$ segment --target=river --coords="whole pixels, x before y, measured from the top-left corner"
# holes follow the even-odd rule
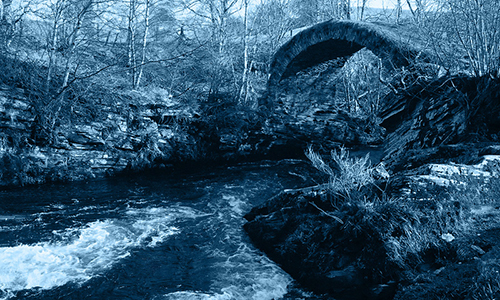
[[[304,175],[311,171],[310,163],[298,160],[283,160],[242,164],[230,167],[215,167],[202,170],[159,172],[77,183],[45,185],[0,191],[0,299],[239,299],[328,299],[301,290],[288,275],[252,245],[242,228],[246,212],[284,189],[308,186],[314,183]]]

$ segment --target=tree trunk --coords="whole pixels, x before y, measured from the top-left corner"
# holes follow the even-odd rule
[[[143,40],[142,51],[142,55],[140,69],[139,73],[137,77],[137,81],[135,87],[137,88],[139,87],[143,72],[145,60],[146,60],[146,51],[147,43],[149,28],[150,8],[151,1],[150,0],[146,0],[145,17],[145,26]]]
[[[60,0],[55,3],[55,9],[53,17],[53,21],[51,41],[50,47],[48,52],[49,52],[48,70],[47,73],[45,91],[46,96],[48,96],[50,91],[50,87],[52,79],[52,75],[56,57],[56,52],[58,40],[59,28],[60,24],[59,23],[62,12],[63,0]]]
[[[351,5],[350,0],[345,0],[345,8],[344,6],[345,12],[345,16],[347,20],[350,20],[351,18]]]
[[[407,3],[410,11],[415,18],[416,16],[416,15],[415,11],[412,7],[410,0],[406,0]]]
[[[128,36],[127,40],[128,44],[128,66],[130,70],[131,78],[132,88],[135,89],[136,79],[136,64],[135,41],[135,35],[134,24],[136,12],[135,8],[136,6],[135,0],[130,0],[129,2],[130,8],[129,6],[128,27]]]
[[[244,45],[244,67],[240,92],[240,104],[243,103],[247,104],[248,96],[248,78],[249,66],[248,43],[248,0],[244,0],[244,37],[243,41]]]
[[[361,22],[364,18],[364,14],[366,6],[366,4],[368,0],[362,0],[361,13],[360,18]]]
[[[94,0],[87,0],[81,11],[77,14],[76,22],[70,35],[68,43],[68,48],[64,51],[64,56],[66,60],[63,81],[58,93],[55,97],[50,96],[51,100],[44,108],[42,120],[44,121],[45,130],[51,134],[54,130],[56,121],[61,110],[65,96],[66,90],[68,86],[70,73],[75,51],[77,38],[80,31],[83,20],[86,14],[92,6]]]
[[[68,44],[68,48],[65,52],[66,61],[64,78],[59,93],[63,94],[68,85],[69,78],[71,67],[71,63],[72,63],[76,46],[76,41],[82,25],[83,19],[92,6],[94,0],[87,0],[87,2],[78,15],[76,22],[69,39]],[[64,99],[64,94],[63,97]]]
[[[7,21],[8,18],[10,14],[10,7],[12,3],[12,0],[0,0],[0,22],[4,20]]]
[[[396,7],[395,6],[396,12],[396,24],[400,24],[400,22],[402,11],[402,0],[397,0]]]

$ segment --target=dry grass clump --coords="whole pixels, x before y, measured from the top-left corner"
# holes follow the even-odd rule
[[[328,185],[331,192],[349,197],[350,194],[354,191],[359,191],[364,187],[375,182],[373,176],[375,168],[371,164],[369,158],[369,153],[362,158],[350,157],[349,153],[343,146],[338,150],[331,150],[331,163],[326,163],[320,155],[313,151],[312,147],[309,147],[306,153],[306,155],[315,168],[329,176],[329,181]]]

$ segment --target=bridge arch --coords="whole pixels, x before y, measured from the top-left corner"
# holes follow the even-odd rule
[[[266,102],[260,104],[269,105],[270,96],[274,94],[278,85],[282,79],[293,75],[299,71],[335,58],[348,58],[361,49],[366,47],[387,64],[396,68],[408,65],[418,57],[427,62],[431,62],[430,56],[419,47],[415,42],[411,42],[410,34],[399,31],[386,25],[346,20],[330,20],[310,27],[300,32],[279,48],[272,59],[269,72],[269,77],[267,85],[268,95]]]

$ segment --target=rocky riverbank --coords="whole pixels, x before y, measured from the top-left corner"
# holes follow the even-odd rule
[[[57,123],[50,143],[39,145],[33,141],[35,118],[32,107],[33,102],[25,90],[6,86],[0,86],[0,186],[14,186],[49,182],[82,180],[150,168],[166,168],[181,164],[199,163],[203,164],[237,162],[245,160],[277,159],[302,157],[308,144],[321,145],[329,148],[344,144],[375,144],[380,142],[384,133],[381,128],[365,120],[350,117],[342,112],[326,112],[285,120],[277,118],[265,124],[257,122],[250,127],[235,128],[230,126],[224,127],[224,116],[211,117],[168,97],[147,98],[131,95],[137,98],[133,101],[122,96],[112,101],[94,99],[91,108],[73,107],[72,117]]]
[[[132,105],[118,101],[112,105],[107,102],[95,103],[94,111],[77,110],[73,111],[75,118],[64,123],[58,122],[55,131],[52,135],[53,141],[44,145],[37,145],[33,141],[33,127],[35,123],[35,116],[32,108],[33,102],[25,90],[4,86],[0,87],[0,110],[1,114],[0,125],[0,159],[1,169],[0,186],[35,184],[54,181],[68,181],[99,177],[129,169],[144,167],[154,162],[158,158],[167,159],[174,154],[176,145],[183,145],[185,149],[184,154],[189,156],[189,147],[195,147],[196,140],[182,129],[184,119],[191,117],[189,111],[178,109],[173,102],[162,101]],[[157,122],[158,118],[163,118],[164,125]]]
[[[349,196],[332,194],[327,184],[306,189],[285,191],[259,206],[246,215],[245,229],[256,245],[278,263],[301,284],[320,294],[328,293],[339,299],[455,299],[453,295],[462,295],[466,300],[482,295],[485,283],[498,284],[500,279],[495,272],[498,265],[495,256],[500,246],[500,238],[495,234],[500,232],[499,188],[500,155],[485,155],[480,163],[474,165],[452,164],[427,164],[409,173],[396,175],[387,180],[380,180]]]
[[[498,273],[498,258],[500,223],[500,177],[500,147],[497,139],[499,132],[498,111],[500,104],[498,84],[485,79],[459,78],[443,78],[434,82],[414,86],[398,95],[391,94],[386,99],[392,113],[385,115],[384,124],[389,132],[384,144],[386,155],[383,161],[388,176],[369,170],[374,180],[357,190],[338,190],[338,185],[326,184],[301,190],[285,191],[253,209],[245,217],[248,221],[245,228],[254,243],[287,271],[300,283],[315,292],[332,294],[336,299],[492,299],[500,295],[500,277]],[[338,164],[333,163],[332,168],[338,170]],[[350,172],[361,172],[364,170],[346,170]],[[337,173],[333,179],[343,177]]]

